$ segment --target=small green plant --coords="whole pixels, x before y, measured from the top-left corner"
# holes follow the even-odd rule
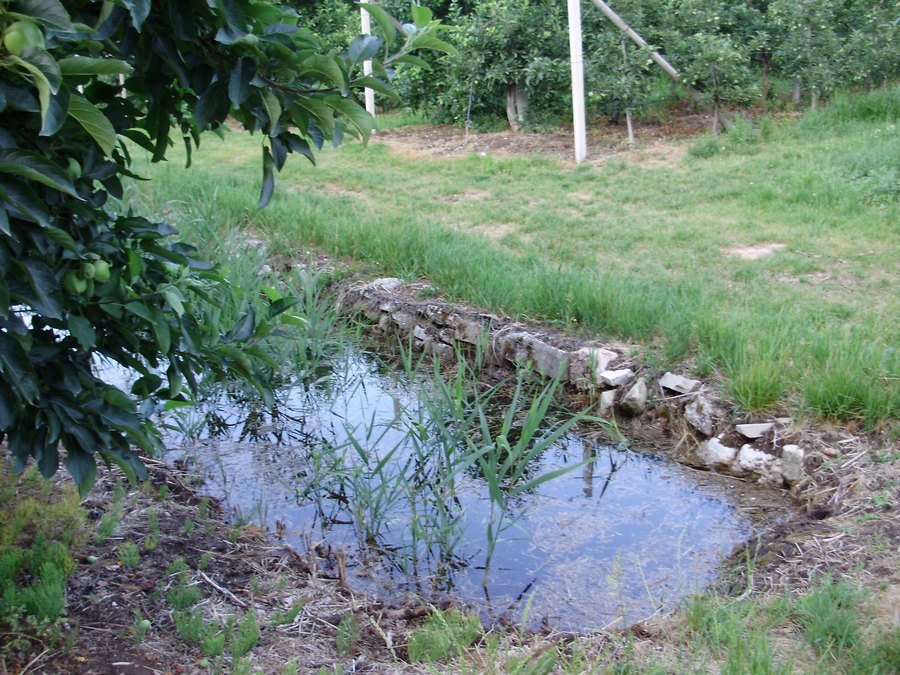
[[[859,605],[863,593],[844,582],[835,583],[827,576],[821,582],[819,586],[810,593],[798,599],[796,605],[796,618],[804,630],[805,638],[817,653],[821,655],[838,656],[854,648],[860,640],[860,616]]]
[[[189,571],[189,567],[183,556],[178,556],[167,566],[165,573],[168,576],[183,574]]]
[[[204,625],[202,613],[198,610],[187,611],[181,610],[177,610],[174,614],[174,620],[179,637],[190,644],[199,644]]]
[[[205,551],[201,557],[198,562],[198,569],[202,571],[206,569],[214,560],[214,554],[209,551]]]
[[[202,597],[201,591],[195,586],[188,586],[185,581],[181,580],[178,584],[169,590],[167,594],[167,601],[175,610],[184,610],[196,604]]]
[[[291,659],[284,667],[281,672],[281,675],[297,675],[299,671],[299,667],[297,663],[296,659]]]
[[[160,526],[158,514],[155,509],[152,508],[147,510],[147,522],[149,531],[144,540],[144,549],[149,552],[153,551],[158,546],[160,538]]]
[[[165,484],[161,485],[157,493],[157,500],[164,502],[168,497],[170,493],[170,489],[168,484],[163,483]]]
[[[250,660],[245,658],[240,658],[235,660],[232,667],[232,675],[250,675],[252,665]]]
[[[195,523],[190,519],[186,519],[183,524],[181,530],[182,534],[186,535],[190,535],[194,531],[195,527]]]
[[[456,610],[443,611],[433,610],[423,625],[412,633],[409,639],[408,652],[410,661],[417,662],[433,663],[458,654],[476,640],[483,633],[477,617],[464,615]]]
[[[359,629],[357,621],[355,617],[352,613],[348,613],[342,618],[337,627],[336,640],[336,646],[339,653],[344,656],[348,655],[352,650],[354,645],[359,637]]]
[[[284,625],[292,623],[304,608],[304,603],[296,603],[286,610],[276,610],[273,614],[270,620],[271,625],[274,626]]]
[[[249,652],[256,644],[260,635],[260,630],[255,611],[250,610],[233,629],[231,640],[231,654],[234,659],[239,659]]]
[[[201,631],[200,638],[200,649],[205,655],[215,657],[219,656],[223,654],[226,640],[226,632],[218,623],[210,623],[205,625]]]
[[[136,544],[130,541],[126,541],[118,546],[118,555],[119,559],[124,566],[128,568],[133,568],[137,566],[140,560],[140,551]]]
[[[141,644],[145,638],[147,633],[151,627],[151,622],[142,615],[141,610],[135,607],[134,614],[134,620],[132,628],[136,644]]]

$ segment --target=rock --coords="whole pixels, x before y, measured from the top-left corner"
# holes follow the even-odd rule
[[[546,343],[530,333],[520,332],[510,334],[504,338],[505,342],[502,351],[507,359],[518,365],[524,365],[530,362],[533,368],[544,376],[555,377],[568,372],[568,352],[564,351]]]
[[[803,465],[805,454],[804,450],[796,445],[785,445],[782,450],[781,463],[781,469],[785,482],[792,485],[800,481],[804,475]]]
[[[396,311],[391,316],[397,327],[402,333],[407,334],[411,332],[415,324],[415,319],[411,314],[401,311]]]
[[[695,453],[701,464],[706,467],[712,469],[720,470],[729,468],[734,461],[738,453],[737,449],[723,445],[718,438],[713,438],[700,444]]]
[[[608,417],[614,408],[616,395],[616,390],[611,389],[602,392],[600,396],[599,411],[599,415],[602,419]]]
[[[607,370],[600,373],[600,378],[601,382],[613,387],[617,387],[622,386],[631,381],[635,374],[631,369],[622,369],[620,370]]]
[[[699,395],[685,407],[685,418],[690,425],[705,436],[712,436],[714,423],[717,411],[714,405],[705,396]]]
[[[781,484],[783,478],[781,468],[781,461],[769,454],[755,448],[749,444],[742,446],[737,456],[737,467],[743,472],[756,474],[760,476],[760,482],[765,482],[777,485]]]
[[[420,325],[416,325],[413,329],[413,334],[414,338],[423,342],[429,340],[429,336],[425,328]]]
[[[454,336],[456,340],[475,345],[481,343],[485,335],[485,328],[479,320],[471,320],[460,317],[457,321],[455,327],[455,332]]]
[[[639,378],[621,400],[620,407],[625,413],[635,416],[639,415],[645,411],[648,395],[648,388],[644,378]]]
[[[568,378],[570,382],[581,388],[587,388],[601,382],[601,375],[618,356],[616,352],[601,348],[582,348],[569,354],[569,367]]]
[[[403,281],[398,278],[379,278],[368,284],[368,288],[375,290],[392,291],[403,285]]]
[[[701,387],[701,381],[693,380],[668,372],[666,372],[659,381],[660,387],[684,394],[692,393]]]
[[[751,440],[760,438],[769,433],[773,429],[774,425],[773,423],[754,423],[750,424],[742,424],[736,425],[735,429],[746,438],[751,439]]]

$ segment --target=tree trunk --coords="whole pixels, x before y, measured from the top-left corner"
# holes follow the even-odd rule
[[[629,148],[634,148],[635,144],[635,140],[634,136],[632,120],[632,114],[630,109],[626,107],[626,120],[628,136],[628,142]]]
[[[507,117],[510,128],[513,132],[518,132],[519,128],[518,119],[516,113],[516,85],[512,84],[507,86],[507,103],[506,107]]]
[[[768,57],[763,56],[761,62],[761,79],[762,99],[765,101],[769,99],[770,91],[769,61]]]
[[[795,78],[793,81],[792,94],[792,104],[796,107],[800,106],[801,94],[801,86],[799,78]]]
[[[719,109],[718,104],[714,104],[713,112],[712,131],[713,136],[717,136],[719,128]]]
[[[507,88],[507,117],[510,127],[513,132],[518,132],[525,122],[528,108],[528,100],[527,89],[520,84],[510,84]]]
[[[810,93],[810,106],[813,111],[817,110],[818,102],[818,93],[817,89],[813,88]]]

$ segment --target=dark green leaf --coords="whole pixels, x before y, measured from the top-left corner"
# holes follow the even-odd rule
[[[94,482],[96,477],[96,465],[93,456],[89,454],[86,449],[78,451],[74,448],[70,448],[67,456],[66,465],[76,484],[78,487],[79,493],[83,498],[88,493]]]
[[[232,70],[229,80],[228,96],[233,106],[238,107],[244,103],[250,95],[250,82],[256,74],[256,64],[250,59],[246,58],[242,58]]]
[[[251,306],[247,313],[240,319],[235,324],[229,332],[223,339],[224,342],[238,342],[245,341],[253,335],[256,325],[256,317],[254,308]]]
[[[352,64],[371,59],[377,54],[383,42],[380,38],[370,35],[362,35],[355,38],[349,47],[348,54]]]
[[[129,11],[132,18],[132,24],[137,31],[141,31],[142,26],[144,22],[148,17],[150,13],[152,5],[152,0],[122,0],[125,6]]]
[[[268,147],[263,147],[263,181],[260,198],[257,207],[259,209],[265,208],[271,199],[274,192],[274,160]]]
[[[342,93],[346,93],[348,87],[348,83],[344,72],[335,58],[323,55],[315,54],[303,60],[300,66],[301,72],[305,75],[315,74],[322,81],[330,83],[342,91]]]
[[[7,384],[17,391],[19,395],[26,403],[30,403],[40,395],[39,388],[34,369],[28,354],[24,349],[20,341],[6,333],[0,331],[0,365]]]
[[[1,149],[0,154],[0,173],[14,174],[41,183],[80,200],[79,196],[65,171],[55,164],[34,152],[15,149]]]
[[[59,0],[17,0],[14,4],[15,10],[32,17],[57,31],[64,32],[74,31],[69,14]]]
[[[245,16],[238,3],[233,0],[216,0],[216,4],[223,13],[227,26],[233,30],[240,31],[246,33],[248,29]]]
[[[367,141],[374,127],[374,119],[366,110],[350,99],[333,95],[325,97],[325,103],[339,112],[357,129],[362,136],[364,142]]]
[[[39,313],[50,318],[61,319],[63,311],[60,290],[52,270],[42,261],[34,258],[27,258],[14,264],[24,273],[23,275],[33,293],[21,293],[24,299]]]
[[[82,56],[71,56],[58,61],[60,71],[63,77],[76,77],[85,76],[130,74],[133,69],[127,62],[119,59],[97,58]]]
[[[394,40],[396,33],[395,20],[381,7],[372,3],[360,3],[360,8],[364,11],[368,12],[381,28],[384,34],[386,42],[388,45]]]
[[[48,107],[44,115],[43,124],[39,136],[51,136],[57,133],[62,126],[68,113],[70,98],[69,90],[65,87],[61,87],[56,95],[50,96]]]
[[[68,322],[69,333],[78,341],[82,348],[86,351],[90,350],[96,343],[96,332],[91,321],[82,316],[70,315]]]
[[[117,141],[116,132],[112,124],[102,111],[81,95],[74,94],[69,103],[69,115],[79,122],[82,126],[94,139],[106,155],[110,155],[115,148]]]

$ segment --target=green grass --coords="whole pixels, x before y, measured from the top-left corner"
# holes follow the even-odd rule
[[[900,151],[900,87],[862,96],[837,98],[832,106],[794,122],[765,119],[754,127],[742,122],[731,136],[694,141],[694,153],[673,154],[666,163],[615,159],[598,166],[564,167],[546,159],[474,157],[449,160],[408,159],[392,153],[376,137],[367,149],[357,143],[318,153],[318,167],[293,157],[279,177],[276,196],[268,210],[254,210],[261,177],[259,136],[228,134],[223,142],[209,135],[189,171],[184,171],[175,152],[171,164],[137,167],[155,180],[145,188],[144,208],[164,214],[174,202],[202,205],[205,221],[239,226],[271,240],[275,251],[300,254],[308,244],[368,263],[380,274],[429,278],[451,297],[520,316],[551,321],[599,336],[630,339],[656,348],[665,365],[692,361],[701,374],[718,377],[739,407],[753,412],[787,400],[796,412],[809,411],[822,418],[863,421],[870,430],[898,415],[900,358],[895,347],[900,325],[896,287],[900,208],[895,159]],[[745,261],[728,254],[730,249],[771,243],[784,245],[765,257]]]

